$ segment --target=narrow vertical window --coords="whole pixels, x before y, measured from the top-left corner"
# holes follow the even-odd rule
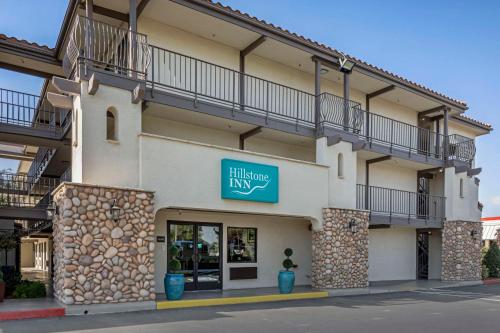
[[[459,193],[461,198],[465,197],[464,196],[464,183],[462,177],[460,180],[460,187],[459,189],[460,193]]]
[[[107,140],[110,140],[117,141],[117,123],[116,110],[113,108],[109,108],[106,113],[106,136]]]
[[[338,155],[338,166],[337,164],[338,170],[338,178],[343,178],[344,176],[344,164],[343,155],[344,154],[340,153]]]

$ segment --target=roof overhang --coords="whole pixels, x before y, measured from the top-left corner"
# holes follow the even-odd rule
[[[45,78],[49,78],[55,75],[58,76],[62,76],[63,72],[61,62],[55,58],[55,50],[47,47],[3,35],[0,35],[0,67],[20,72]]]

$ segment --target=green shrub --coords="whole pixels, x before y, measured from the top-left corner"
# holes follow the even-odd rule
[[[15,298],[41,298],[46,297],[46,290],[45,286],[42,282],[36,281],[31,281],[23,280],[16,286],[12,296]]]
[[[296,268],[299,267],[295,264],[293,262],[290,258],[293,254],[293,250],[290,248],[288,248],[284,250],[284,253],[287,258],[284,260],[282,264],[284,268],[288,271],[292,268]]]
[[[172,245],[169,249],[169,255],[171,258],[168,263],[168,265],[167,269],[169,273],[175,274],[181,270],[181,264],[177,257],[179,253],[179,249],[176,245]]]
[[[3,276],[3,280],[5,283],[5,290],[6,296],[10,296],[14,292],[15,288],[21,281],[21,274],[20,272],[16,270],[14,266],[3,266],[1,269]]]
[[[497,278],[500,277],[500,250],[497,244],[496,243],[492,243],[484,256],[483,260],[483,264],[487,267],[489,273],[489,277]]]

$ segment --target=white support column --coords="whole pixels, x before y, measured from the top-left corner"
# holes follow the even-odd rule
[[[76,182],[100,185],[128,187],[139,187],[139,135],[141,131],[141,103],[135,104],[131,102],[131,91],[112,87],[101,84],[98,91],[93,95],[88,94],[88,81],[82,81],[81,95],[74,98],[74,108],[72,158],[72,180]],[[107,140],[107,110],[113,111],[115,118],[115,126],[116,140]]]
[[[327,137],[321,137],[316,140],[316,163],[326,165],[330,167],[329,172],[329,207],[349,209],[356,209],[356,195],[357,173],[357,152],[352,151],[352,143],[341,141],[328,147]],[[343,172],[339,173],[339,166]],[[340,167],[339,162],[342,164]]]

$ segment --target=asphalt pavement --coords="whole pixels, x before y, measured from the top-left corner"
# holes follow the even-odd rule
[[[322,299],[256,304],[220,306],[212,307],[99,315],[71,316],[49,319],[36,319],[16,321],[0,322],[0,333],[29,332],[36,333],[57,332],[136,333],[164,333],[211,332],[252,333],[275,332],[279,333],[308,332],[396,332],[400,333],[465,332],[500,332],[500,285],[494,285],[417,291],[363,296],[337,297]]]

